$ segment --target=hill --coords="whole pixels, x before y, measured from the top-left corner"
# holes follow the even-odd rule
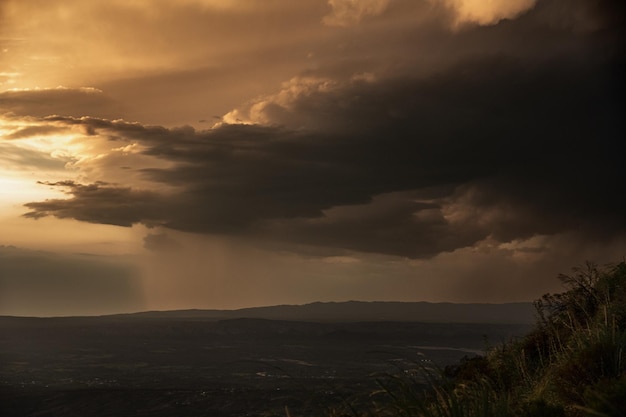
[[[285,305],[227,310],[191,310],[153,311],[119,315],[114,317],[202,319],[220,320],[246,318],[297,321],[336,322],[382,321],[407,322],[456,323],[482,323],[527,324],[534,323],[535,311],[532,303],[476,304],[439,303],[419,302],[371,302],[349,301],[347,302],[318,302],[302,305]]]
[[[401,374],[378,378],[380,389],[367,395],[368,410],[361,413],[332,414],[332,416],[357,415],[361,417],[432,417],[476,417],[480,416],[525,417],[624,417],[626,407],[626,263],[601,268],[589,263],[584,267],[575,269],[571,275],[559,275],[567,291],[557,294],[547,294],[535,302],[539,320],[526,336],[492,347],[485,356],[466,358],[457,366],[448,366],[440,376],[427,367],[403,369]],[[424,390],[420,382],[429,381],[430,387]]]

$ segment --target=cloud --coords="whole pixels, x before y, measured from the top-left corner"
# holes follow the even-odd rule
[[[535,6],[538,0],[493,0],[489,1],[479,0],[446,0],[449,5],[455,9],[456,13],[456,24],[467,23],[477,23],[481,25],[488,25],[495,24],[504,19],[510,19],[515,18]]]
[[[0,51],[4,65],[1,72],[20,74],[9,81],[16,81],[6,87],[102,86],[106,84],[133,79],[205,69],[221,72],[232,71],[266,77],[277,73],[283,75],[294,70],[293,62],[306,60],[306,53],[294,53],[306,43],[314,28],[319,28],[326,4],[320,0],[284,1],[250,1],[184,0],[176,2],[161,0],[108,1],[96,0],[91,1],[69,0],[64,2],[3,0],[0,5],[5,13],[0,15]],[[210,106],[212,100],[203,98],[190,89],[184,99],[170,93],[172,89],[153,79],[154,92],[146,91],[163,106],[174,100],[182,104],[192,99],[199,105]],[[158,107],[141,96],[136,108],[131,95],[131,103],[124,103],[141,115],[147,113],[140,106],[147,104],[156,112]],[[235,81],[244,81],[249,86],[256,86],[256,81],[237,76],[234,82],[229,83],[232,88],[240,88]],[[221,80],[204,80],[208,88],[222,89]],[[98,25],[89,25],[90,20],[102,22]],[[295,52],[286,56],[287,49]],[[127,117],[119,114],[112,117]],[[222,111],[219,105],[212,105]]]
[[[45,125],[31,125],[29,126],[22,126],[16,127],[10,134],[3,135],[3,139],[15,139],[30,138],[34,136],[43,136],[52,135],[58,133],[64,132],[67,130],[65,128],[57,126]],[[2,127],[7,127],[6,125]]]
[[[453,12],[452,24],[457,30],[461,24],[493,25],[505,19],[514,19],[533,8],[538,0],[493,0],[489,1],[475,0],[431,0],[424,2],[411,2],[423,4],[413,4],[409,6],[406,2],[398,1],[393,4],[393,8],[401,9],[405,12],[420,12],[420,14],[435,14],[440,12],[442,8],[448,8]],[[357,25],[365,18],[379,16],[392,6],[389,0],[327,0],[332,9],[331,13],[323,18],[323,23],[327,25],[345,27]],[[413,15],[414,19],[419,20],[419,15]],[[423,6],[428,4],[428,8]]]
[[[11,113],[15,115],[43,117],[50,115],[78,116],[87,115],[109,118],[116,118],[119,110],[119,103],[115,103],[111,98],[106,96],[102,91],[94,88],[75,88],[57,87],[55,88],[29,89],[17,89],[0,92],[0,113]]]
[[[69,199],[50,199],[43,202],[37,202],[24,204],[33,211],[24,214],[25,217],[35,219],[52,214],[59,218],[71,218],[82,221],[130,227],[134,224],[141,222],[150,226],[161,224],[165,221],[167,208],[166,197],[150,191],[132,189],[128,187],[120,187],[101,182],[87,185],[78,184],[73,181],[64,181],[53,183],[44,183],[44,185],[66,188],[73,198]]]
[[[0,72],[0,87],[5,85],[9,86],[15,83],[16,80],[21,74],[17,72],[11,72],[4,71]],[[3,51],[9,51],[5,48],[1,50],[0,50],[0,54],[7,53]],[[1,38],[0,41],[0,47],[1,49],[3,41]]]
[[[261,114],[270,125],[223,125],[212,130],[168,129],[87,119],[67,121],[89,125],[96,135],[101,128],[111,135],[142,143],[145,155],[175,163],[167,168],[147,168],[140,170],[147,180],[179,188],[170,201],[155,191],[149,193],[109,184],[69,185],[72,199],[27,204],[33,217],[48,215],[121,225],[143,222],[182,230],[209,233],[261,234],[298,243],[416,257],[422,257],[471,245],[491,235],[504,241],[545,233],[555,233],[576,228],[621,233],[623,201],[615,191],[625,176],[616,156],[620,146],[620,124],[615,113],[604,111],[616,107],[610,90],[597,90],[601,70],[597,68],[566,69],[559,63],[540,69],[528,68],[513,60],[489,57],[468,61],[443,73],[427,78],[340,83],[328,88],[296,88],[288,100],[265,101]],[[572,166],[590,166],[588,170],[571,171]],[[419,197],[427,189],[431,197]],[[315,131],[315,120],[322,121]]]
[[[442,252],[452,251],[458,248],[470,246],[487,237],[489,231],[470,222],[451,222],[446,217],[443,199],[424,198],[424,192],[411,191],[376,195],[370,203],[335,207],[324,211],[324,216],[311,219],[280,220],[270,223],[267,233],[282,239],[302,244],[328,248],[343,249],[357,252],[389,254],[409,258],[428,258]]]
[[[577,24],[553,26],[549,6],[539,4],[517,19],[490,27],[474,26],[463,29],[464,34],[447,33],[447,51],[461,51],[432,70],[412,73],[403,61],[401,70],[373,73],[354,72],[347,76],[313,71],[286,82],[278,93],[264,95],[226,115],[223,123],[210,130],[197,131],[190,127],[168,128],[95,118],[47,117],[45,123],[77,127],[88,133],[89,140],[108,144],[109,151],[100,150],[98,158],[87,158],[80,170],[92,169],[89,182],[57,182],[50,185],[66,187],[69,198],[28,203],[28,217],[52,216],[125,226],[137,223],[205,234],[225,234],[285,244],[309,245],[337,251],[382,253],[420,259],[469,247],[487,239],[506,242],[577,231],[595,241],[623,235],[626,206],[620,190],[624,183],[623,152],[623,97],[615,89],[622,85],[623,53],[618,47],[619,29],[607,20],[597,20],[596,29],[574,30]],[[122,149],[136,149],[124,157],[134,174],[125,182],[109,179],[119,168]]]
[[[322,108],[325,103],[315,104],[312,97],[324,97],[341,87],[341,83],[328,78],[308,76],[310,77],[296,77],[282,84],[281,91],[250,102],[245,107],[233,110],[222,117],[223,121],[228,124],[256,124],[265,125],[272,124],[298,128],[312,128],[310,122],[320,122],[319,117],[308,122],[304,120],[298,123],[292,120],[287,120],[283,117],[290,113],[292,119],[299,113],[295,107],[299,101],[305,100],[312,104]],[[317,116],[310,111],[303,114],[304,117]]]
[[[368,16],[377,16],[384,12],[389,3],[389,0],[328,0],[328,4],[332,7],[332,12],[323,18],[323,23],[330,26],[349,26],[357,24],[364,18]]]
[[[51,156],[49,153],[17,146],[11,143],[4,143],[0,142],[0,159],[3,164],[3,172],[7,169],[24,171],[41,170],[45,170],[62,171],[66,165],[72,159],[68,158],[60,158]]]
[[[209,9],[245,9],[251,7],[242,2],[234,0],[179,0],[178,5],[197,7]],[[165,6],[169,3],[165,0],[144,0],[124,1],[117,0],[112,2],[116,4],[119,7],[124,7],[141,9],[147,12],[155,8],[155,3],[159,3],[161,7]]]

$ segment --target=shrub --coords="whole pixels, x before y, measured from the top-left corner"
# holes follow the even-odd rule
[[[571,417],[588,416],[611,417],[623,416],[626,409],[626,331],[626,263],[622,263],[601,269],[590,263],[581,268],[574,268],[572,275],[559,275],[566,291],[559,294],[547,294],[535,303],[538,319],[534,329],[521,340],[508,342],[492,348],[485,357],[465,358],[457,365],[448,367],[439,374],[423,367],[378,379],[381,390],[374,394],[371,408],[363,414],[351,409],[353,417],[387,416],[426,417],[475,417],[486,416]]]

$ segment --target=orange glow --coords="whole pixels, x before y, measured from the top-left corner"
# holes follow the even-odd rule
[[[535,6],[536,0],[449,0],[449,2],[457,11],[457,17],[456,24],[460,24],[466,22],[477,23],[481,25],[497,24],[500,20],[513,18]]]
[[[59,198],[64,195],[57,190],[53,190],[43,185],[39,184],[28,175],[19,177],[11,175],[5,171],[0,171],[0,201],[2,201],[1,210],[3,206],[18,204],[34,200],[41,200],[49,198]]]

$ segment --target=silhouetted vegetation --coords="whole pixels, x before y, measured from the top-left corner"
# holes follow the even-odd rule
[[[626,264],[622,262],[613,266],[601,268],[589,263],[581,268],[574,268],[572,275],[559,275],[566,291],[559,294],[547,294],[535,302],[538,318],[534,328],[527,336],[490,348],[485,356],[466,358],[457,365],[438,370],[421,365],[379,378],[380,390],[371,394],[358,410],[356,406],[330,411],[332,417],[346,416],[467,417],[487,416],[568,417],[590,416],[613,417],[626,415],[626,368],[624,351],[626,346]]]

